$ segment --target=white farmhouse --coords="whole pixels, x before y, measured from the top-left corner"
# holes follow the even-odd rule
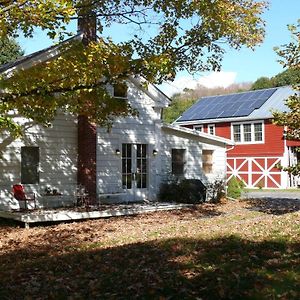
[[[0,210],[10,210],[18,207],[18,202],[13,197],[11,191],[14,184],[22,184],[27,191],[37,193],[37,207],[48,207],[70,205],[74,204],[76,187],[83,186],[93,201],[102,202],[131,201],[156,200],[161,183],[167,180],[172,175],[182,178],[200,179],[205,183],[221,177],[225,179],[226,169],[226,146],[233,144],[230,140],[194,130],[170,125],[164,125],[162,119],[163,109],[169,105],[170,99],[150,83],[146,89],[141,80],[138,76],[127,79],[127,91],[119,101],[128,101],[139,113],[137,117],[132,116],[116,119],[111,129],[102,128],[88,122],[86,118],[62,114],[58,115],[49,129],[22,118],[17,119],[26,129],[26,135],[21,139],[13,139],[5,131],[0,134]],[[0,67],[0,73],[5,74],[12,74],[14,70],[28,67],[59,55],[59,46],[54,46],[24,57],[15,62]],[[80,39],[82,35],[76,35],[74,39]]]

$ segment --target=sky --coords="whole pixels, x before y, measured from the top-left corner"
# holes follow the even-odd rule
[[[235,50],[227,48],[222,64],[221,72],[203,73],[192,76],[185,72],[178,73],[174,82],[164,84],[158,87],[169,96],[175,93],[181,92],[185,88],[194,88],[199,84],[209,87],[215,87],[220,86],[225,87],[233,83],[249,82],[253,82],[260,77],[264,76],[271,77],[283,71],[281,65],[277,62],[278,57],[272,48],[290,42],[290,33],[287,28],[287,24],[295,24],[300,17],[300,0],[269,0],[270,5],[263,17],[266,23],[266,35],[264,41],[260,46],[256,47],[254,51],[246,48],[239,50]],[[37,31],[35,35],[32,39],[19,38],[19,42],[26,54],[28,54],[46,47],[54,43],[49,40],[43,32]],[[120,36],[126,39],[130,33],[130,29],[120,35],[120,30],[117,28],[112,29],[112,36],[116,41],[120,41]]]

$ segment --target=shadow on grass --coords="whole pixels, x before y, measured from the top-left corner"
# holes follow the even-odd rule
[[[71,243],[65,253],[48,257],[46,249],[41,246],[33,251],[29,249],[18,249],[1,257],[2,266],[0,272],[0,299],[71,299],[229,299],[300,299],[300,285],[299,244],[289,244],[283,241],[273,242],[252,242],[232,236],[226,238],[206,240],[196,239],[172,239],[137,243],[105,249],[99,249],[97,244],[90,244],[85,248],[74,248],[73,253]]]
[[[245,201],[251,205],[250,209],[259,211],[264,213],[277,215],[281,215],[298,211],[300,210],[300,201],[298,200],[287,198],[286,198],[277,199],[265,197],[267,198],[259,199],[252,199],[242,200]]]

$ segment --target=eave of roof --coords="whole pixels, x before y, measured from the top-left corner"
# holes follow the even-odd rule
[[[221,143],[225,145],[234,145],[236,144],[232,141],[228,139],[221,137],[198,131],[187,128],[174,125],[165,124],[161,127],[164,129],[168,129],[171,130],[188,135],[192,135],[193,137],[203,141],[204,140],[205,141],[216,142]]]
[[[29,67],[30,67],[36,63],[40,63],[46,61],[51,58],[58,56],[60,53],[60,48],[64,45],[76,40],[81,40],[83,36],[82,34],[78,34],[56,45],[53,45],[44,49],[35,52],[25,56],[23,56],[16,60],[12,62],[0,66],[0,73],[5,76],[9,77],[14,71],[19,69],[21,68],[25,69]]]

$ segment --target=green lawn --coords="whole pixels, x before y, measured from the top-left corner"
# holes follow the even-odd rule
[[[270,208],[267,203],[257,202],[246,203],[237,201],[214,205],[204,205],[182,211],[162,212],[131,217],[123,217],[32,228],[28,230],[3,222],[0,228],[0,299],[300,299],[300,208],[291,201],[277,211],[274,205]]]

